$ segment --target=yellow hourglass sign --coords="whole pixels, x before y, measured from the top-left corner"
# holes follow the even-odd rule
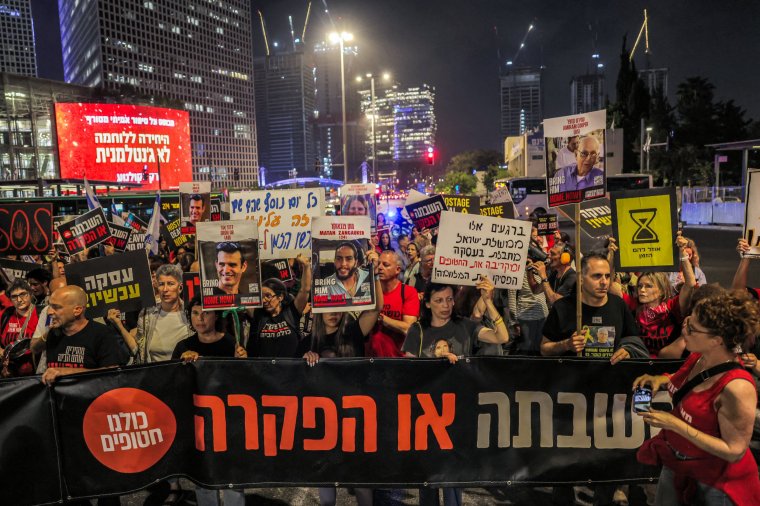
[[[638,227],[634,233],[631,241],[632,244],[653,243],[658,242],[658,236],[656,232],[650,228],[650,225],[654,219],[657,213],[657,208],[649,208],[645,209],[630,210],[629,214]]]

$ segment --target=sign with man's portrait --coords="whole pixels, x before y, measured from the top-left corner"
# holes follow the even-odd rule
[[[184,182],[179,184],[180,208],[180,216],[182,223],[181,233],[188,235],[192,235],[196,233],[196,223],[210,221],[211,211],[211,201],[210,197],[211,187],[211,182]]]

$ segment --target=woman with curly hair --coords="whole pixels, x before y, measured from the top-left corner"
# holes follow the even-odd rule
[[[648,386],[654,393],[666,387],[673,397],[673,410],[668,412],[651,409],[640,414],[646,423],[662,430],[657,436],[647,441],[639,451],[639,460],[644,463],[663,466],[658,484],[656,505],[691,504],[756,504],[760,491],[757,464],[748,449],[753,428],[757,395],[753,377],[744,369],[740,356],[744,350],[751,348],[760,330],[760,308],[747,294],[736,291],[723,291],[697,303],[692,312],[684,321],[683,332],[686,348],[692,353],[681,368],[673,375],[639,376],[632,386]]]

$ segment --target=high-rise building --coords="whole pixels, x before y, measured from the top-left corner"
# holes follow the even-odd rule
[[[539,67],[524,67],[512,68],[510,65],[500,77],[501,131],[502,138],[520,135],[526,131],[539,126],[543,119],[543,102],[542,71]]]
[[[211,180],[215,186],[241,187],[256,184],[258,176],[254,95],[250,3],[244,0],[209,0],[205,2],[124,0],[58,0],[65,78],[67,82],[91,86],[99,86],[122,93],[153,97],[158,104],[173,103],[188,110],[190,114],[193,172],[194,180]]]
[[[5,72],[28,76],[37,76],[37,67],[31,4],[31,0],[0,0],[0,72]]]
[[[605,102],[605,79],[604,74],[600,73],[582,75],[573,77],[570,84],[571,114],[576,114],[603,109]]]
[[[303,52],[296,52],[257,57],[254,61],[254,82],[256,102],[256,118],[259,159],[260,167],[265,168],[266,182],[270,183],[296,176],[315,176],[316,164],[316,155],[313,131],[315,126],[313,121],[315,104],[314,69],[305,59]]]
[[[668,90],[668,68],[658,68],[654,69],[649,69],[639,70],[638,73],[639,77],[643,80],[648,90],[653,94],[655,90],[662,90],[665,96],[667,96]]]
[[[314,54],[316,93],[315,124],[315,136],[320,169],[323,175],[329,177],[343,178],[342,98],[340,52],[339,45],[331,45],[323,42],[315,45]],[[356,83],[358,48],[354,46],[344,46],[345,91],[348,170],[349,181],[359,180],[360,166],[365,159],[363,146],[364,132],[359,120],[360,108],[359,103],[360,99]]]

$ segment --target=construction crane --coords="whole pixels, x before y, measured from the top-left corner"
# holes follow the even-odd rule
[[[511,60],[506,64],[511,65],[515,63],[521,51],[525,46],[525,44],[529,35],[534,29],[535,27],[533,23],[531,23],[528,28],[516,52]]]
[[[305,20],[303,28],[301,40],[305,45],[305,39],[306,31],[309,20],[311,8],[311,1],[309,1],[308,4]]]
[[[267,37],[266,28],[263,15],[260,9],[258,12],[262,29],[264,40],[265,41],[266,55],[268,56],[270,55],[270,51]]]
[[[633,60],[635,52],[640,41],[642,34],[644,34],[645,40],[645,54],[647,55],[651,54],[649,49],[648,32],[648,18],[647,11],[645,8],[643,12],[644,16],[643,23],[641,27],[635,42],[631,50],[629,57],[629,61]]]

